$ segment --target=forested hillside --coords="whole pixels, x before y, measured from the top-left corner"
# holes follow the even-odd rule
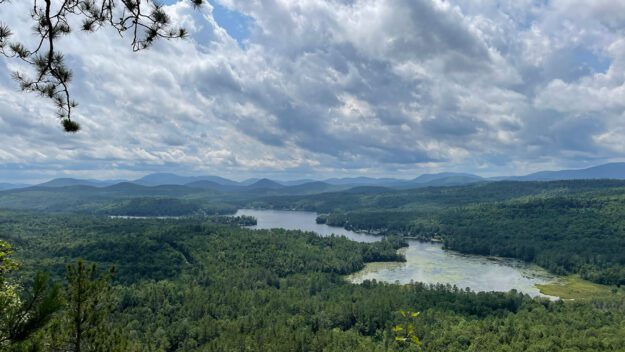
[[[616,289],[608,296],[591,301],[562,303],[530,298],[517,293],[473,293],[453,287],[413,284],[404,286],[371,282],[355,285],[347,283],[341,276],[361,268],[366,261],[401,260],[394,250],[403,244],[399,238],[372,244],[358,243],[335,237],[322,238],[310,233],[280,230],[251,231],[234,226],[219,225],[205,219],[133,220],[78,215],[2,212],[0,216],[0,238],[15,246],[13,258],[23,265],[18,271],[20,277],[31,277],[37,270],[51,271],[54,280],[62,282],[65,265],[83,258],[103,268],[113,265],[117,267],[110,299],[114,302],[106,322],[127,350],[148,351],[532,351],[620,351],[625,344],[625,292]],[[45,340],[47,335],[55,333],[53,320],[47,330],[11,347],[16,350]],[[422,344],[402,342],[403,328],[410,326]],[[421,312],[415,318],[404,312]]]
[[[536,263],[555,273],[562,274],[576,273],[589,280],[605,284],[625,284],[625,195],[588,195],[525,199],[492,204],[478,205],[446,212],[440,218],[441,233],[448,248],[470,253],[513,257]]]
[[[579,274],[585,279],[604,284],[625,284],[625,206],[625,180],[575,180],[574,181],[522,182],[505,181],[448,187],[437,187],[397,190],[380,187],[358,187],[338,192],[292,195],[282,193],[287,186],[277,190],[248,188],[224,191],[207,190],[178,185],[149,187],[127,183],[101,188],[82,186],[54,188],[37,188],[0,192],[0,206],[7,208],[43,210],[47,212],[140,216],[208,216],[214,214],[231,214],[242,207],[317,211],[320,215],[318,221],[329,225],[382,234],[443,240],[447,248],[469,253],[512,257],[536,263],[558,274]]]
[[[291,203],[303,208],[327,213],[319,216],[318,222],[359,230],[429,239],[435,238],[442,239],[447,248],[467,253],[512,257],[536,263],[557,274],[580,274],[583,278],[599,283],[620,285],[625,283],[625,184],[621,181],[597,180],[530,182],[503,182],[467,186],[383,192],[336,193],[297,198],[264,198],[265,206],[286,207]]]

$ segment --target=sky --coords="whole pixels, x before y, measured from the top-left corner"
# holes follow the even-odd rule
[[[471,0],[215,0],[195,11],[188,1],[167,0],[165,8],[173,21],[191,32],[186,40],[161,41],[145,52],[133,53],[129,41],[106,29],[93,33],[73,32],[57,44],[75,73],[70,92],[79,103],[73,118],[82,125],[82,131],[74,135],[62,132],[50,102],[19,91],[9,72],[23,68],[17,61],[0,58],[0,182],[34,182],[60,177],[131,179],[152,172],[174,172],[186,175],[214,174],[237,179],[268,177],[283,179],[359,176],[411,178],[423,173],[448,171],[469,172],[485,176],[526,174],[534,171],[586,167],[625,159],[625,0]],[[0,22],[10,25],[18,40],[33,42],[28,0],[0,4]]]

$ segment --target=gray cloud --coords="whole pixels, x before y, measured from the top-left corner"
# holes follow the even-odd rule
[[[250,37],[237,43],[213,18],[210,6],[197,13],[184,2],[166,7],[173,19],[191,30],[191,39],[159,43],[150,52],[131,53],[128,41],[106,31],[65,38],[61,44],[77,75],[72,90],[81,104],[77,112],[85,130],[74,137],[62,134],[46,101],[16,91],[15,84],[6,78],[18,63],[4,60],[0,65],[0,181],[40,175],[73,174],[86,177],[134,175],[144,171],[178,171],[236,176],[288,173],[297,176],[365,173],[373,175],[398,174],[405,175],[444,170],[471,171],[484,174],[521,173],[540,169],[623,159],[625,150],[620,141],[625,137],[625,45],[622,39],[623,5],[612,1],[478,1],[400,0],[391,2],[380,0],[339,1],[311,0],[219,0],[221,5],[251,18]],[[3,18],[22,36],[28,33],[27,3],[3,5]]]

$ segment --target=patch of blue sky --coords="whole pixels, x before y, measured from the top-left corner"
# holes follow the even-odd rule
[[[609,68],[611,64],[610,58],[600,53],[597,53],[582,47],[577,47],[573,52],[575,60],[580,66],[588,68],[592,73],[606,72]]]
[[[251,28],[253,24],[253,19],[239,12],[228,9],[214,1],[210,1],[214,8],[213,11],[213,17],[218,24],[227,31],[229,35],[241,44],[250,36]]]
[[[241,45],[243,45],[244,41],[250,36],[251,28],[253,24],[253,19],[237,11],[231,10],[221,5],[217,1],[211,0],[209,2],[213,8],[213,17],[220,27],[227,31],[227,33]],[[160,0],[159,3],[167,5],[175,3],[181,0]]]

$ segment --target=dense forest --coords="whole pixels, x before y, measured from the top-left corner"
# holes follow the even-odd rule
[[[315,211],[319,213],[318,222],[354,230],[387,235],[442,240],[447,248],[467,253],[512,257],[536,263],[557,274],[577,274],[596,283],[622,285],[625,281],[625,206],[625,180],[574,180],[543,182],[485,182],[459,186],[394,189],[379,187],[357,187],[345,190],[311,194],[297,194],[301,187],[269,188],[247,187],[221,190],[175,185],[150,187],[124,183],[102,188],[83,186],[59,187],[36,187],[0,192],[0,207],[24,210],[34,210],[63,214],[134,216],[192,216],[209,217],[215,214],[231,214],[243,207]],[[221,218],[222,224],[231,220]]]
[[[48,213],[95,215],[140,216],[199,216],[208,217],[215,214],[233,214],[238,208],[245,207],[315,211],[319,213],[318,222],[354,230],[386,235],[412,237],[427,240],[435,238],[443,241],[447,248],[468,253],[512,257],[536,263],[557,274],[577,274],[596,283],[622,285],[625,281],[625,222],[625,180],[574,180],[543,182],[485,182],[459,186],[404,189],[392,189],[381,187],[357,187],[346,190],[309,194],[296,194],[302,191],[299,186],[274,189],[253,187],[214,189],[175,185],[150,187],[124,183],[102,188],[83,186],[57,187],[36,187],[0,192],[0,208],[39,210]],[[221,219],[222,224],[231,220]]]
[[[595,196],[591,197],[585,196],[542,198],[533,198],[494,204],[479,205],[446,212],[440,218],[441,230],[448,248],[470,253],[514,257],[537,263],[555,273],[562,274],[576,273],[589,280],[600,283],[621,285],[625,283],[625,197],[621,195],[611,195],[603,197]]]
[[[296,195],[257,191],[221,193],[178,186],[147,187],[121,184],[106,192],[84,187],[1,192],[0,201],[7,210],[0,213],[0,239],[12,246],[14,253],[2,257],[20,265],[3,271],[4,290],[17,299],[5,317],[40,317],[33,321],[7,320],[0,322],[2,348],[18,351],[63,349],[75,334],[71,316],[76,300],[71,297],[78,282],[106,295],[96,299],[108,303],[96,310],[92,331],[87,331],[83,343],[107,350],[169,351],[327,351],[350,350],[375,351],[492,351],[621,350],[625,342],[624,290],[617,287],[625,282],[625,184],[621,181],[558,181],[550,182],[500,182],[448,187],[395,190],[378,187],[362,187],[336,192]],[[469,253],[513,257],[538,264],[557,274],[577,274],[588,280],[613,286],[612,294],[577,302],[552,302],[528,297],[518,293],[474,293],[461,288],[420,284],[400,285],[367,281],[358,285],[347,283],[342,276],[362,269],[367,262],[404,260],[395,250],[407,244],[402,238],[441,239],[447,248]],[[231,214],[240,207],[311,210],[320,213],[317,222],[388,236],[386,240],[372,244],[356,243],[341,237],[324,237],[298,231],[274,230],[251,231],[240,227],[256,224],[252,217],[216,216],[212,214]],[[112,218],[108,215],[177,217],[166,219],[136,219]],[[53,331],[64,331],[62,342],[52,338]],[[97,269],[85,264],[81,275],[79,260],[97,264]]]
[[[73,343],[71,318],[76,299],[76,287],[90,287],[85,297],[95,296],[108,305],[92,305],[94,314],[83,314],[93,321],[92,328],[84,328],[83,348],[126,351],[524,351],[620,351],[625,344],[625,291],[615,288],[610,295],[580,302],[555,302],[527,297],[519,293],[475,293],[456,287],[419,284],[399,285],[367,281],[359,285],[347,283],[342,276],[362,268],[366,262],[403,260],[396,250],[406,244],[398,237],[371,244],[357,243],[341,237],[320,237],[312,233],[281,230],[247,230],[234,225],[217,224],[209,218],[161,219],[114,219],[98,216],[5,211],[0,214],[0,238],[12,245],[15,252],[8,257],[20,265],[6,276],[6,282],[16,287],[22,302],[28,302],[37,281],[17,278],[35,278],[40,271],[50,272],[50,280],[59,284],[56,295],[59,304],[32,334],[6,334],[18,330],[12,321],[0,323],[3,348],[11,350],[47,350]],[[82,276],[78,258],[97,264],[98,270],[84,264]],[[105,269],[115,266],[112,275]]]

